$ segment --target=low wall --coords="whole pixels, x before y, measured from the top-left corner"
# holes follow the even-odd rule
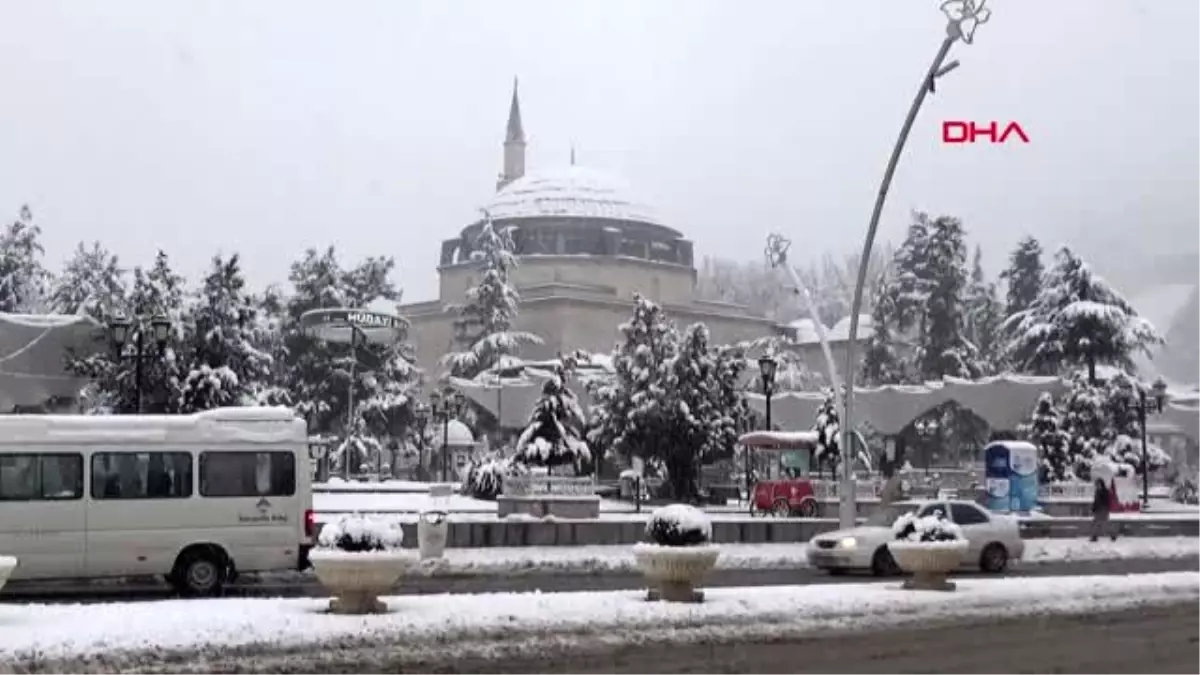
[[[482,547],[616,545],[632,544],[644,540],[645,522],[633,521],[598,520],[577,522],[450,522],[447,545],[451,547],[472,548]],[[830,519],[806,519],[747,518],[743,519],[713,519],[713,538],[716,543],[802,543],[821,533],[837,529],[838,521]],[[1200,520],[1160,520],[1140,518],[1135,520],[1114,520],[1122,535],[1131,537],[1200,536]],[[1022,521],[1022,536],[1029,539],[1052,538],[1075,538],[1089,536],[1090,520],[1085,518],[1061,518],[1063,519]],[[404,523],[404,546],[411,549],[417,546],[416,523]]]

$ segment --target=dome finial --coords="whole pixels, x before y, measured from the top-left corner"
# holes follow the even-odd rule
[[[569,161],[571,166],[575,166],[576,162],[576,153],[574,144],[572,143],[570,150],[570,159]]]

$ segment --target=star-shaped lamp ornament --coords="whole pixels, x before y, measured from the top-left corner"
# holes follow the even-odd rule
[[[948,0],[941,5],[941,9],[948,18],[947,33],[951,39],[960,39],[967,44],[972,44],[974,34],[979,25],[987,22],[992,12],[985,5],[986,0]]]

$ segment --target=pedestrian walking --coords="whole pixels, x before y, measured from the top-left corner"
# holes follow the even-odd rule
[[[1117,533],[1110,525],[1111,505],[1111,493],[1105,481],[1101,479],[1096,479],[1092,507],[1091,542],[1096,542],[1100,536],[1109,535],[1114,542],[1117,538]]]

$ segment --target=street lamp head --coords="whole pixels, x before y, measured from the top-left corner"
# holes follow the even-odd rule
[[[430,411],[428,406],[423,404],[417,404],[413,410],[414,421],[419,430],[423,431],[427,425],[429,420]]]
[[[765,390],[771,389],[774,384],[777,371],[778,363],[776,359],[770,355],[763,355],[758,360],[762,382]]]
[[[171,323],[168,318],[162,315],[157,315],[152,318],[150,323],[154,340],[160,348],[165,347],[170,337]]]
[[[765,253],[768,262],[774,269],[786,263],[788,250],[791,244],[790,240],[779,234],[771,234],[768,237]]]
[[[448,397],[450,410],[450,414],[454,417],[461,415],[465,406],[465,399],[461,392],[455,390],[450,392]]]
[[[132,326],[132,321],[127,317],[123,315],[119,315],[110,320],[109,324],[110,336],[114,345],[119,348],[123,346],[128,341]]]
[[[430,405],[434,415],[440,414],[442,402],[442,396],[440,391],[435,390],[429,394]]]
[[[1164,379],[1160,376],[1153,382],[1152,387],[1156,412],[1162,412],[1165,406],[1167,397],[1167,385]]]
[[[941,5],[941,9],[949,20],[947,27],[947,36],[951,39],[960,39],[966,44],[972,44],[975,31],[979,25],[987,22],[992,12],[985,5],[986,0],[948,0]]]

